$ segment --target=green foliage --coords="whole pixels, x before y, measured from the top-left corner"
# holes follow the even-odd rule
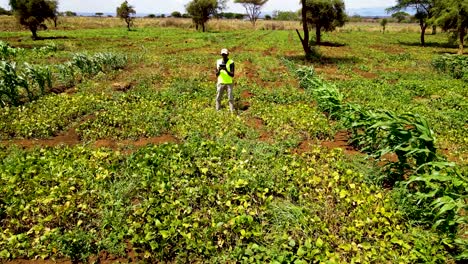
[[[37,31],[40,25],[47,19],[53,19],[56,17],[58,4],[56,0],[10,0],[9,2],[12,9],[20,24],[28,27],[32,34],[33,39],[37,39]]]
[[[388,180],[392,184],[398,181],[408,189],[400,199],[399,203],[404,204],[410,203],[404,210],[411,219],[432,224],[433,227],[449,234],[452,238],[447,243],[463,251],[459,253],[464,254],[463,247],[467,243],[462,240],[452,240],[458,235],[460,226],[466,226],[468,221],[465,212],[468,207],[466,200],[468,196],[468,179],[452,163],[448,163],[437,153],[436,140],[434,133],[426,120],[415,114],[407,114],[401,115],[387,111],[377,111],[365,110],[360,106],[349,103],[345,105],[341,103],[343,96],[335,87],[326,84],[314,75],[313,68],[303,67],[296,70],[302,87],[307,90],[318,90],[313,95],[319,105],[330,105],[335,106],[335,111],[352,133],[351,142],[378,159],[385,159],[385,154],[394,153],[399,160],[389,163],[385,166],[388,170]],[[404,175],[413,175],[405,182]],[[321,90],[330,90],[327,94]]]
[[[453,55],[447,54],[445,55],[438,56],[433,59],[432,64],[436,69],[440,71],[448,74],[454,78],[463,80],[468,83],[468,57],[461,55]]]
[[[214,15],[219,8],[220,4],[217,0],[193,0],[187,4],[186,7],[187,12],[191,17],[198,31],[200,25],[202,29],[204,33],[206,29],[205,26],[206,22],[210,19],[210,16]]]
[[[5,9],[1,7],[0,8],[0,15],[12,15],[12,12]]]
[[[130,30],[134,20],[134,16],[136,13],[134,7],[128,4],[128,1],[124,1],[118,8],[117,6],[116,12],[117,16],[124,20],[126,22],[128,30]]]
[[[242,4],[244,7],[249,18],[249,19],[255,28],[256,21],[258,20],[258,19],[261,13],[261,8],[269,1],[267,0],[234,0],[234,3]]]
[[[309,67],[302,67],[297,69],[296,72],[299,78],[301,87],[312,93],[313,97],[317,102],[320,109],[324,112],[328,114],[330,118],[338,118],[342,114],[343,102],[343,96],[336,87],[327,83],[316,77],[315,69],[311,66]]]
[[[24,76],[20,73],[18,73],[17,66],[15,62],[0,61],[0,106],[4,107],[5,106],[10,104],[14,106],[19,106],[21,103],[20,89],[24,89],[28,91],[28,84]]]
[[[402,11],[399,11],[392,14],[393,19],[394,18],[397,19],[397,22],[400,23],[406,19],[410,17],[410,14],[407,13]]]
[[[297,12],[287,11],[275,11],[273,15],[273,19],[275,20],[284,21],[295,21],[300,20],[299,14]]]
[[[177,18],[181,18],[182,16],[182,15],[179,11],[175,11],[171,13],[171,16]]]
[[[24,51],[24,49],[20,48],[13,48],[9,46],[6,42],[0,41],[0,60],[7,60],[15,57],[19,54],[23,53]]]
[[[446,1],[438,1],[434,9],[435,16],[433,19],[434,23],[440,26],[446,31],[453,30],[458,37],[460,46],[458,53],[459,55],[463,55],[463,51],[464,41],[467,35],[468,27],[468,0],[448,0]]]
[[[345,6],[343,0],[306,0],[306,6],[301,7],[305,9],[307,14],[306,19],[307,23],[312,27],[316,29],[316,43],[321,43],[321,34],[322,30],[327,31],[332,31],[336,29],[336,27],[340,27],[344,25],[347,19],[347,16],[345,12]]]
[[[128,60],[126,56],[112,53],[98,53],[93,56],[89,56],[85,54],[78,53],[73,56],[72,61],[53,67],[34,65],[23,63],[20,68],[16,62],[0,61],[0,106],[4,107],[8,105],[18,106],[26,102],[31,102],[49,92],[56,80],[66,87],[70,87],[78,82],[78,77],[84,78],[94,76],[100,72],[106,72],[121,69],[126,65]],[[56,46],[52,45],[32,50],[37,54],[41,54],[50,52],[56,49]],[[10,54],[10,47],[5,49]],[[78,70],[82,76],[78,76]],[[17,50],[12,53],[16,54]]]
[[[66,128],[70,124],[83,116],[99,109],[102,105],[102,96],[87,95],[71,96],[64,94],[59,95],[51,95],[45,96],[29,104],[27,108],[22,107],[14,108],[7,107],[2,109],[0,116],[0,138],[5,140],[13,137],[26,138],[45,138],[57,135]]]

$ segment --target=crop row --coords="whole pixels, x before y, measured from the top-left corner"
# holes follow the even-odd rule
[[[392,199],[376,186],[366,183],[364,175],[347,167],[339,150],[332,151],[316,147],[308,153],[298,155],[263,144],[230,144],[203,140],[178,144],[168,144],[146,147],[127,157],[115,151],[82,147],[1,151],[0,174],[0,213],[0,259],[47,257],[69,257],[74,261],[85,260],[101,251],[119,255],[130,249],[149,262],[165,261],[218,263],[223,262],[258,263],[270,262],[291,263],[327,262],[332,263],[357,262],[441,262],[447,258],[440,236],[419,228],[411,227],[394,207]]]
[[[93,76],[100,72],[106,72],[123,68],[127,62],[126,56],[109,53],[98,53],[92,56],[85,54],[74,54],[70,62],[53,66],[49,66],[31,65],[27,63],[20,65],[13,61],[5,60],[0,61],[0,107],[11,106],[18,106],[26,102],[32,102],[50,91],[54,86],[71,87],[84,78],[88,78]],[[5,45],[1,46],[5,55],[14,51],[11,50],[16,50]]]
[[[351,132],[351,143],[362,150],[369,153],[374,158],[385,161],[386,177],[384,181],[391,184],[398,183],[405,194],[403,203],[412,202],[413,208],[406,207],[412,218],[424,223],[430,224],[442,231],[450,233],[453,237],[457,237],[460,227],[465,229],[468,219],[464,212],[468,209],[466,201],[468,194],[468,180],[465,173],[453,163],[447,162],[445,158],[437,151],[435,135],[427,121],[418,115],[409,113],[402,115],[398,115],[390,111],[380,111],[368,110],[361,106],[351,103],[345,103],[343,96],[335,86],[324,82],[316,76],[313,67],[303,67],[296,70],[302,87],[312,94],[322,110],[328,113],[331,118],[342,120],[345,125]],[[461,255],[466,256],[466,240],[459,239],[454,242],[465,250]],[[399,160],[390,163],[386,158],[388,154],[395,154]]]

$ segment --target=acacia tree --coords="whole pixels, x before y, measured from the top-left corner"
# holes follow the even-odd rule
[[[127,25],[127,28],[130,32],[131,28],[132,23],[133,25],[134,16],[136,13],[134,7],[128,4],[128,1],[124,1],[119,8],[118,6],[116,12],[118,17],[119,17],[125,21]]]
[[[397,0],[396,5],[392,7],[387,9],[387,12],[397,12],[408,8],[412,8],[416,10],[415,18],[419,21],[419,23],[421,30],[420,40],[422,46],[425,46],[425,33],[426,29],[429,25],[429,22],[433,15],[433,11],[434,5],[436,0]]]
[[[443,30],[448,31],[452,31],[456,34],[459,41],[459,45],[458,54],[462,55],[464,47],[464,41],[468,34],[468,0],[437,0],[434,9],[434,22],[442,27]]]
[[[223,1],[222,3],[215,0],[193,0],[186,5],[187,13],[191,16],[197,30],[201,26],[204,33],[206,29],[205,24],[209,20],[211,16],[216,15],[217,11],[221,8],[220,5],[226,1]]]
[[[266,4],[269,0],[235,0],[234,3],[238,3],[243,5],[246,10],[248,16],[254,27],[256,26],[256,22],[258,19],[261,13],[261,9],[265,3]]]
[[[57,9],[58,5],[56,0],[10,0],[9,3],[14,13],[18,20],[21,25],[28,27],[32,34],[32,38],[35,40],[38,38],[37,33],[38,28],[43,24],[45,20],[50,19],[54,20],[57,16]]]
[[[315,28],[316,34],[316,43],[319,44],[321,43],[321,34],[322,30],[327,31],[333,31],[337,27],[343,26],[345,24],[347,17],[345,11],[345,6],[343,0],[307,0],[305,8],[306,10],[306,21],[311,27]]]
[[[388,25],[388,20],[385,18],[381,20],[380,24],[382,27],[382,28],[383,31],[381,32],[385,33],[386,27],[387,23]]]
[[[398,12],[392,14],[392,17],[398,20],[396,21],[399,23],[400,23],[408,17],[411,16],[407,13],[402,11],[398,11]]]

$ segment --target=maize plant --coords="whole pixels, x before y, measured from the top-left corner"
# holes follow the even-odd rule
[[[65,62],[67,63],[57,65],[56,68],[57,74],[57,78],[62,84],[63,85],[68,88],[74,86],[75,82],[76,69],[72,63],[73,62]]]
[[[49,67],[33,66],[29,64],[25,63],[25,73],[29,80],[30,80],[31,86],[33,88],[36,84],[39,89],[40,93],[41,96],[45,94],[46,90],[46,88],[50,89],[52,86],[52,73]]]
[[[95,63],[100,65],[101,70],[106,71],[120,69],[124,68],[127,63],[128,59],[125,55],[118,55],[111,53],[98,53],[94,55],[93,60],[94,58]]]
[[[302,88],[311,93],[317,102],[320,109],[324,112],[328,114],[330,118],[338,118],[342,113],[343,100],[343,96],[341,92],[334,86],[326,83],[322,80],[316,76],[315,71],[313,67],[303,67],[296,70],[296,74],[300,77],[300,84]]]
[[[96,74],[97,73],[101,70],[100,66],[95,63],[93,59],[85,54],[80,53],[73,55],[72,61],[72,65],[76,67],[80,70],[83,75],[87,75],[87,76]]]
[[[15,62],[0,61],[0,105],[3,107],[9,104],[14,106],[18,106],[21,104],[20,97],[19,88],[24,88],[27,92],[30,97],[30,93],[27,80],[23,75],[18,73],[17,68]]]
[[[381,111],[377,112],[366,110],[360,110],[347,120],[352,132],[352,142],[363,150],[370,153],[375,157],[380,158],[389,153],[395,153],[398,158],[398,162],[390,167],[397,168],[398,174],[402,175],[409,170],[416,172],[424,164],[438,160],[435,136],[427,121],[418,115],[412,114],[406,114],[400,115],[387,111]]]
[[[0,58],[1,60],[5,60],[10,58],[12,57],[16,57],[16,55],[24,51],[23,49],[19,48],[13,48],[11,47],[6,43],[2,41],[0,41]]]
[[[404,186],[409,190],[410,195],[408,198],[420,207],[421,211],[421,215],[427,222],[432,223],[433,227],[439,229],[452,235],[456,234],[457,227],[461,225],[468,225],[468,217],[466,216],[468,193],[468,179],[464,173],[452,163],[446,162],[432,162],[424,164],[426,173],[411,176]]]

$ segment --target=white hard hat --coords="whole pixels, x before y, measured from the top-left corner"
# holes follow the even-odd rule
[[[229,51],[227,49],[223,48],[221,51],[221,54],[229,54]]]

